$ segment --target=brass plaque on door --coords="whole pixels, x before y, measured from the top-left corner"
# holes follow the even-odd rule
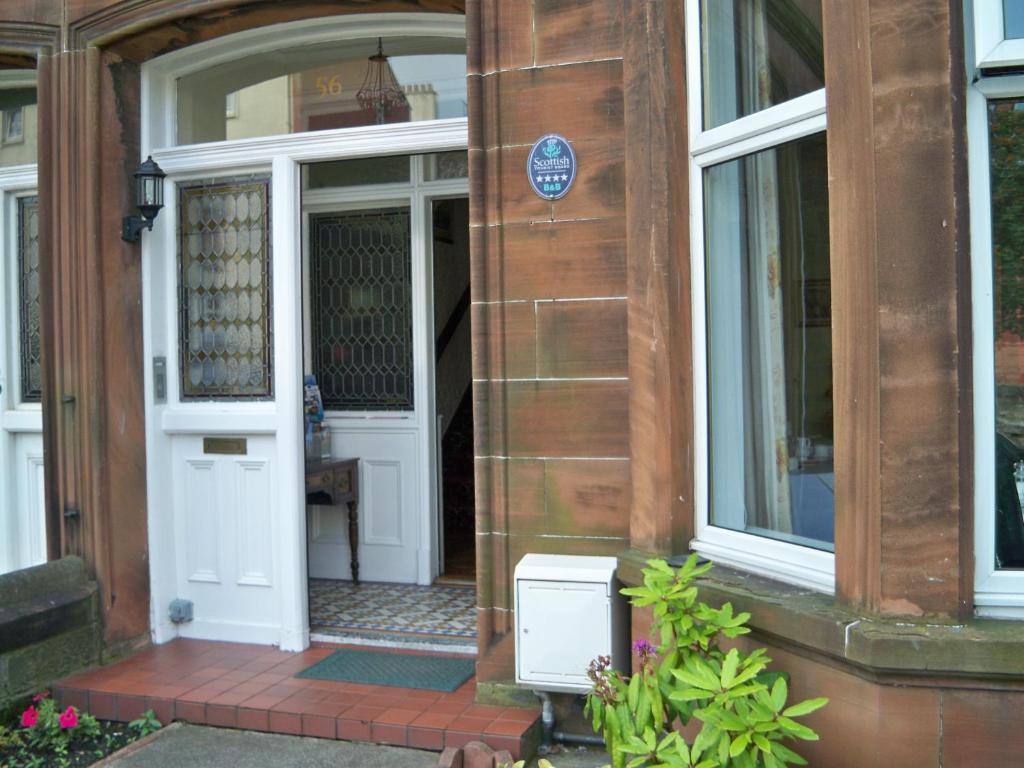
[[[204,454],[235,455],[247,455],[247,440],[244,438],[223,438],[207,437],[203,439],[203,448]]]

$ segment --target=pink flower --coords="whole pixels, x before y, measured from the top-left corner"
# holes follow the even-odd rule
[[[69,706],[59,718],[59,722],[61,729],[75,728],[78,723],[78,717],[73,707]]]
[[[21,714],[21,726],[25,728],[32,728],[38,723],[38,713],[36,709],[30,706]]]
[[[44,691],[35,695],[32,699],[33,703],[37,703],[49,697],[49,691]]]

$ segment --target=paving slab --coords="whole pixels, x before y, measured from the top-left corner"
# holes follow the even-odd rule
[[[252,768],[436,768],[438,753],[395,747],[198,726],[182,725],[172,728],[129,754],[105,764],[105,768],[221,768],[228,766]]]

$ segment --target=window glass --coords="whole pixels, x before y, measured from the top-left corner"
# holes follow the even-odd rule
[[[315,371],[325,408],[339,410],[412,410],[413,404],[411,231],[409,207],[311,215],[310,220],[310,264],[312,291],[312,342]]]
[[[996,539],[996,568],[1024,568],[1024,526],[1021,514],[1021,500],[1024,493],[1024,420],[1024,167],[1020,159],[1024,154],[1024,99],[990,100],[988,107],[990,140],[993,250],[996,413],[996,490],[997,512]]]
[[[2,70],[0,74],[0,167],[6,167],[35,164],[37,160],[37,93],[35,85],[35,73],[21,70]]]
[[[709,353],[709,433],[711,468],[711,524],[830,550],[834,536],[833,399],[826,135],[818,134],[709,168],[705,172],[705,234]]]
[[[313,163],[303,166],[305,189],[318,189],[392,183],[408,183],[410,179],[410,155],[393,155],[385,156]]]
[[[1024,3],[1019,0],[1003,0],[1004,12],[1004,38],[1024,38]]]
[[[271,342],[269,177],[224,179],[198,184],[179,185],[180,343],[181,347],[182,399],[208,399],[269,398],[272,394],[272,349]]]
[[[20,197],[17,202],[17,250],[20,323],[19,335],[21,402],[40,402],[41,398],[40,286],[39,275],[39,212],[38,197]]]
[[[450,151],[452,152],[432,153],[424,156],[424,179],[428,181],[458,179],[468,178],[468,153],[464,151]]]
[[[263,53],[230,62],[178,79],[177,144],[185,144],[247,138],[379,124],[463,117],[467,114],[465,41],[461,39],[388,37],[339,42]]]
[[[704,128],[709,129],[824,87],[824,69],[821,0],[705,0],[701,3]]]

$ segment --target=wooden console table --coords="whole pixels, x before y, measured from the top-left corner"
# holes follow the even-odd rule
[[[351,570],[353,582],[358,584],[359,578],[358,547],[358,512],[359,490],[358,458],[313,462],[307,462],[305,466],[305,480],[306,502],[309,505],[337,506],[343,503],[347,505],[349,521],[349,535],[351,554]]]

